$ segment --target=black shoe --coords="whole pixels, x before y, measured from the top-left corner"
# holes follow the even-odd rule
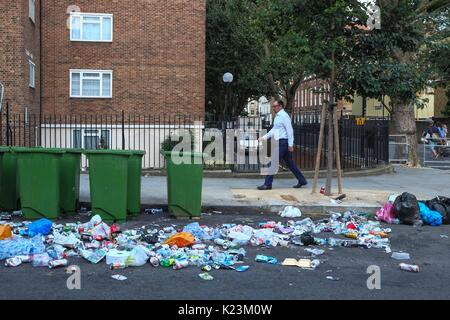
[[[261,185],[263,186],[258,186],[257,189],[260,190],[271,190],[272,188],[271,186]]]
[[[303,184],[298,183],[297,185],[293,186],[293,188],[302,188],[302,187],[307,185],[307,183]]]

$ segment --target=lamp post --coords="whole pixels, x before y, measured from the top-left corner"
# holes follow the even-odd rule
[[[229,96],[229,88],[231,84],[233,81],[233,74],[232,74],[229,72],[228,72],[223,75],[223,80],[225,84],[225,104],[224,117],[228,110]]]

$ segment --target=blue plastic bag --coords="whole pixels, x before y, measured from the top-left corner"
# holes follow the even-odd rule
[[[436,211],[434,211],[428,208],[424,203],[420,202],[419,203],[420,213],[420,217],[423,222],[428,225],[434,226],[438,226],[442,225],[442,217],[440,213]]]
[[[38,234],[44,235],[44,236],[49,234],[51,230],[52,226],[52,221],[49,220],[44,218],[36,221],[32,223],[28,226],[28,234],[31,238]]]

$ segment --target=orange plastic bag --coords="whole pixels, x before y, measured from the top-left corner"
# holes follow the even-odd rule
[[[174,235],[165,241],[165,244],[167,244],[171,246],[175,245],[181,248],[181,247],[185,247],[193,245],[195,242],[195,237],[190,233],[185,232],[181,232]]]
[[[12,237],[12,233],[10,225],[6,224],[8,225],[2,226],[4,225],[0,225],[0,240],[4,240]]]

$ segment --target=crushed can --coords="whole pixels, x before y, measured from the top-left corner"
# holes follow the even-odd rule
[[[115,262],[117,263],[113,263],[110,267],[111,270],[124,269],[127,267],[125,263],[119,262]]]
[[[210,272],[212,269],[211,265],[204,265],[201,269],[201,270],[206,272]]]
[[[59,260],[54,260],[49,262],[48,265],[50,269],[56,269],[54,268],[64,267],[68,265],[68,260],[66,259],[61,259]]]
[[[31,263],[33,258],[33,255],[19,255],[16,257],[21,259],[22,263]]]
[[[22,260],[18,257],[14,257],[12,258],[6,259],[5,264],[6,267],[16,267],[22,264]]]
[[[413,265],[402,263],[400,263],[399,266],[400,269],[405,271],[417,273],[421,270],[420,269],[418,265]]]
[[[152,266],[154,267],[158,267],[160,264],[160,262],[158,258],[154,256],[155,257],[151,257],[149,261]]]

